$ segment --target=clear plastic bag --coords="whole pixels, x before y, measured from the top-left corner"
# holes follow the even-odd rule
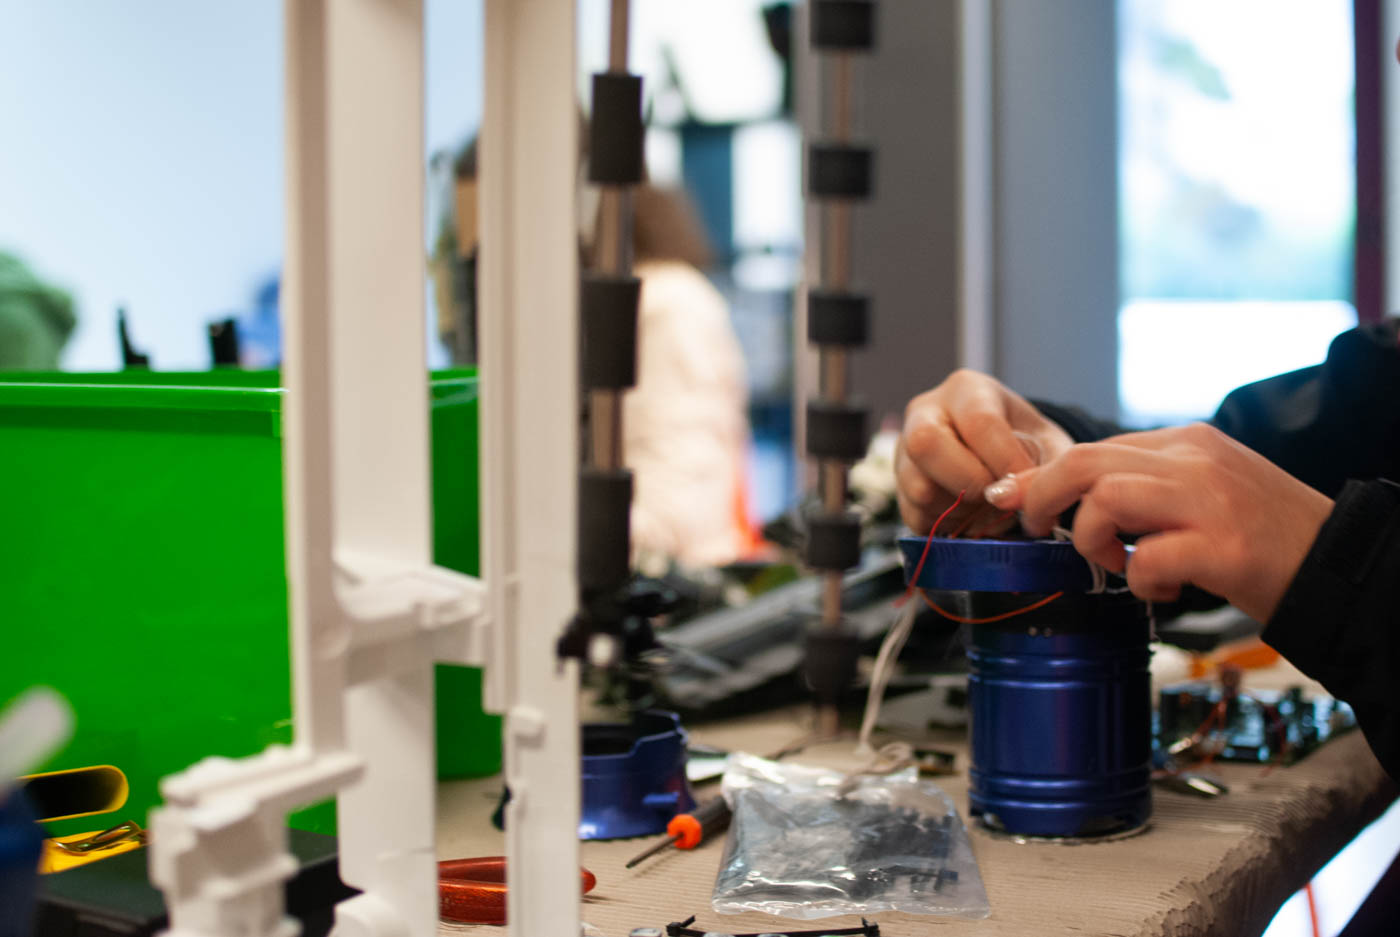
[[[964,827],[950,799],[935,785],[919,778],[914,768],[883,776],[863,776],[851,780],[839,772],[791,764],[781,764],[745,754],[733,754],[728,761],[722,789],[734,813],[711,904],[720,913],[762,912],[797,919],[891,911],[982,918],[989,914],[988,902]]]

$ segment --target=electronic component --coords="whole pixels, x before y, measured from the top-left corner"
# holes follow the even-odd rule
[[[1306,698],[1298,685],[1283,691],[1232,692],[1229,687],[1205,682],[1192,682],[1161,688],[1155,721],[1155,743],[1159,761],[1197,759],[1260,763],[1279,761],[1287,765],[1305,756],[1332,737],[1357,725],[1350,706],[1329,696]]]

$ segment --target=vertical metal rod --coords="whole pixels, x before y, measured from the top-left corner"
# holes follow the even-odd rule
[[[620,469],[623,464],[622,413],[623,394],[617,391],[608,389],[592,389],[589,393],[590,432],[589,445],[590,466],[609,471]]]
[[[846,349],[838,346],[823,346],[819,352],[820,382],[820,392],[823,399],[836,402],[844,401],[849,394],[849,357]]]
[[[832,199],[823,206],[823,240],[824,244],[823,283],[831,290],[847,290],[851,282],[851,215],[849,203],[841,199]],[[852,110],[853,88],[851,54],[842,52],[834,55],[831,64],[832,125],[830,136],[835,142],[844,143],[851,139],[853,120]],[[823,399],[833,402],[844,402],[849,394],[849,358],[844,348],[828,346],[819,349],[820,391]],[[820,467],[822,504],[826,511],[835,513],[845,510],[847,485],[846,466],[839,461],[827,460]],[[842,619],[842,596],[843,574],[837,570],[823,573],[821,612],[823,624],[831,628],[839,627]],[[822,713],[823,729],[834,729],[835,711]]]
[[[620,74],[627,72],[628,62],[630,2],[626,0],[611,0],[610,11],[609,60],[609,71]]]
[[[600,195],[595,268],[604,273],[621,277],[629,276],[632,265],[632,197],[627,186],[603,186]],[[593,467],[610,471],[622,468],[624,460],[622,391],[608,389],[592,389],[589,394],[589,464]],[[616,74],[627,73],[630,0],[612,0],[610,5],[609,72]]]
[[[851,214],[849,202],[839,199],[832,199],[827,202],[823,210],[824,218],[826,254],[823,281],[827,287],[834,290],[843,290],[849,288],[851,281]]]
[[[853,89],[852,66],[852,55],[846,52],[840,52],[833,55],[832,79],[833,83],[833,123],[831,135],[834,140],[839,143],[849,142],[853,130],[852,107]]]
[[[819,237],[821,282],[828,290],[848,291],[852,278],[852,223],[850,203],[843,199],[830,199],[823,206]],[[830,139],[837,144],[850,143],[853,131],[853,61],[849,52],[836,52],[826,73],[830,81]],[[850,393],[849,357],[845,348],[824,345],[818,349],[820,398],[831,403],[845,403]],[[838,460],[824,460],[819,467],[819,482],[823,510],[830,513],[844,512],[847,492],[847,464]],[[842,626],[843,571],[830,570],[822,572],[821,619],[824,627],[835,630]],[[839,710],[828,701],[817,708],[817,732],[823,736],[834,736],[839,730]]]

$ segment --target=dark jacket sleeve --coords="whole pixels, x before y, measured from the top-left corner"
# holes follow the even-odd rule
[[[1346,331],[1333,340],[1325,363],[1238,388],[1226,398],[1211,421],[1218,428],[1331,498],[1335,498],[1349,479],[1400,478],[1400,320],[1392,319]]]
[[[1065,430],[1075,443],[1094,442],[1124,432],[1124,428],[1111,421],[1098,418],[1079,408],[1040,400],[1030,401],[1042,414]]]
[[[1325,363],[1243,387],[1227,396],[1212,421],[1220,429],[1336,501],[1334,509],[1262,634],[1263,639],[1335,696],[1351,705],[1375,755],[1393,778],[1400,778],[1400,593],[1400,487],[1385,478],[1400,481],[1400,319],[1345,331],[1332,342]]]
[[[1262,634],[1263,639],[1335,696],[1351,705],[1374,753],[1391,776],[1400,780],[1400,486],[1387,480],[1347,482],[1322,530]]]

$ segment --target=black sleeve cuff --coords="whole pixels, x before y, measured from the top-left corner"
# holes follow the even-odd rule
[[[1110,421],[1099,419],[1076,407],[1067,406],[1039,400],[1031,400],[1032,405],[1043,415],[1063,428],[1075,443],[1093,442],[1124,432],[1123,428]]]
[[[1370,482],[1349,481],[1262,634],[1263,640],[1341,699],[1351,700],[1387,694],[1391,679],[1382,676],[1392,643],[1392,617],[1400,599],[1400,583],[1394,574],[1400,551],[1395,534],[1400,522],[1400,486],[1384,479]]]

